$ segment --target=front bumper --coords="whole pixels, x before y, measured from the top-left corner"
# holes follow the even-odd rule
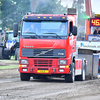
[[[32,67],[31,68],[27,67],[19,67],[19,71],[20,73],[24,73],[37,74],[49,74],[47,75],[56,74],[69,74],[70,71],[69,68],[38,68],[40,67],[36,68]]]
[[[21,64],[22,57],[21,59],[20,57],[19,64],[20,64],[19,71],[20,73],[24,73],[37,74],[49,74],[47,75],[56,74],[69,74],[70,70],[70,69],[69,63],[70,65],[69,61],[70,63],[69,59],[61,58],[57,59],[45,58],[33,58],[25,59],[29,61],[28,62],[26,65]],[[65,64],[60,64],[59,61],[60,60],[65,60],[68,62],[64,65]]]

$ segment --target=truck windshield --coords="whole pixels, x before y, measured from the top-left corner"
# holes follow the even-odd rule
[[[35,37],[34,36],[38,38],[42,38],[40,39],[44,38],[48,38],[55,39],[53,38],[60,39],[64,39],[68,38],[68,22],[66,21],[61,21],[63,22],[59,21],[61,22],[55,21],[41,21],[35,22],[23,21],[22,34],[22,36],[26,36],[30,37],[28,36],[33,37],[31,36]]]

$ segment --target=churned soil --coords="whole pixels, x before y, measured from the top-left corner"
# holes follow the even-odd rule
[[[100,100],[100,79],[91,80],[81,81],[76,81],[73,83],[67,83],[63,80],[65,79],[54,78],[45,80],[41,79],[33,79],[32,77],[30,81],[21,81],[19,77],[18,67],[13,69],[9,69],[1,70],[0,68],[0,100]],[[10,66],[14,65],[18,65],[18,62],[14,61],[0,61],[0,66],[3,65],[10,65]]]
[[[12,60],[0,60],[0,66],[7,66],[18,65],[20,63],[18,61]]]
[[[0,69],[0,79],[10,78],[14,78],[19,76],[18,68],[9,69],[11,68],[7,69]],[[19,64],[19,62],[18,61],[8,60],[0,60],[0,67],[7,66],[18,66]]]

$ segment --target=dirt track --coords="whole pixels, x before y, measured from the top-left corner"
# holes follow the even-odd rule
[[[14,65],[18,65],[18,61],[12,60],[0,60],[0,66],[5,66]]]
[[[33,78],[28,82],[25,81],[25,82],[20,81],[19,76],[19,74],[18,69],[11,69],[9,70],[0,70],[0,100],[100,100],[100,79],[90,80],[82,82],[80,81],[76,81],[73,83],[65,83],[64,79],[58,79],[40,80],[34,80]]]

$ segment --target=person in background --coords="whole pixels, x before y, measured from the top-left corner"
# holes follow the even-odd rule
[[[94,35],[100,35],[100,27],[97,27],[93,34]]]

